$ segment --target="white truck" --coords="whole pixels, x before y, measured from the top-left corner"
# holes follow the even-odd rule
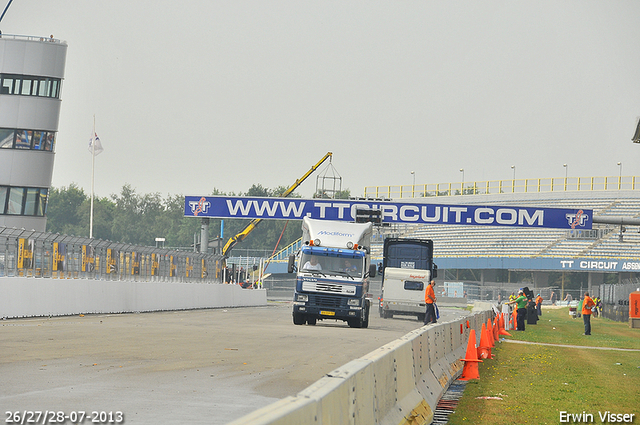
[[[437,266],[433,262],[433,244],[432,240],[392,238],[387,238],[384,243],[383,254],[383,270],[382,291],[379,307],[380,316],[384,318],[391,318],[395,315],[415,315],[419,321],[424,321],[426,311],[425,298],[425,290],[430,281],[437,276]]]
[[[302,225],[302,248],[297,254],[289,257],[289,273],[297,272],[293,304],[293,323],[297,325],[315,325],[318,320],[332,319],[346,321],[351,328],[368,328],[369,319],[370,301],[367,297],[369,286],[369,278],[375,277],[376,267],[371,264],[369,251],[372,231],[372,223],[353,223],[325,220],[320,220],[304,217]]]

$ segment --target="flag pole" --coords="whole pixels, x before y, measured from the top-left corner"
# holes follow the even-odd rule
[[[93,138],[92,145],[92,164],[91,187],[90,211],[90,239],[94,238],[93,237],[93,220],[94,198],[94,177],[95,155],[95,134],[96,136],[95,127],[95,113],[93,118],[93,125],[92,140]]]

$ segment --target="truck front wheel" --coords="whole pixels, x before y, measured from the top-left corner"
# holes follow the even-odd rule
[[[366,309],[363,322],[362,324],[362,328],[368,328],[369,320],[370,304],[367,300],[365,309]]]
[[[306,323],[306,319],[304,315],[299,313],[293,313],[293,323],[296,325],[303,325]]]

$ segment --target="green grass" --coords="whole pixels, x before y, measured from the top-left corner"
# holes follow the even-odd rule
[[[449,424],[490,424],[494,425],[519,423],[538,424],[559,424],[561,411],[576,414],[584,412],[592,414],[596,423],[601,423],[598,412],[635,413],[634,423],[640,423],[640,352],[630,352],[581,348],[570,348],[502,342],[497,344],[493,351],[495,358],[479,364],[480,379],[469,381],[456,411],[450,418]],[[544,311],[537,325],[527,325],[525,332],[511,332],[513,336],[506,339],[565,345],[640,349],[640,330],[629,328],[627,323],[621,323],[599,318],[592,318],[592,336],[585,336],[582,318],[574,319],[569,316],[567,308]],[[500,397],[504,400],[478,399],[486,396]]]

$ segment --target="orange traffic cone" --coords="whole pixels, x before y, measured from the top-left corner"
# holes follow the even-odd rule
[[[477,354],[478,358],[483,359],[490,359],[493,357],[491,352],[491,348],[492,348],[488,331],[484,324],[482,324],[480,343],[479,347],[477,349]]]
[[[489,343],[492,348],[495,347],[495,343],[493,333],[493,327],[490,319],[488,319],[487,324],[487,335]]]
[[[505,328],[504,315],[502,312],[500,315],[500,326],[499,335],[510,336],[512,335],[508,332],[507,332]]]
[[[475,330],[471,328],[470,332],[466,354],[464,359],[462,359],[465,363],[461,377],[459,379],[464,381],[472,379],[479,379],[478,363],[483,361],[478,359],[477,355],[476,340]]]
[[[513,329],[516,330],[517,328],[517,311],[515,308],[512,314],[512,319]]]
[[[499,328],[498,319],[497,315],[494,319],[493,326],[493,334],[494,344],[499,341]]]

